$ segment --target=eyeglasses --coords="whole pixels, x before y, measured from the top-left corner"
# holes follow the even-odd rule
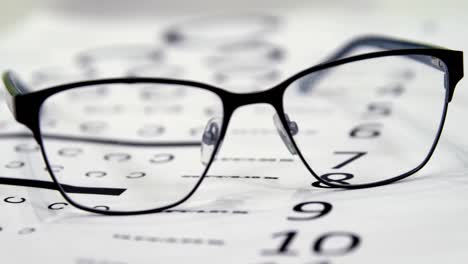
[[[21,179],[3,179],[1,183],[58,190],[70,204],[87,211],[112,215],[126,215],[159,212],[178,205],[187,200],[201,184],[221,145],[233,112],[241,106],[263,103],[273,106],[276,111],[272,121],[290,153],[299,157],[318,183],[325,186],[351,189],[378,186],[396,181],[414,174],[428,162],[439,140],[447,112],[447,107],[453,96],[456,84],[463,76],[463,52],[379,36],[367,36],[350,41],[323,63],[300,72],[270,89],[246,94],[234,93],[207,84],[184,80],[136,77],[93,80],[61,85],[33,92],[10,71],[3,75],[7,103],[16,120],[30,129],[42,152],[52,183]],[[82,110],[89,100],[98,105],[119,106],[119,110],[106,115],[106,122]],[[149,114],[142,106],[141,90],[153,92],[153,110]],[[74,163],[77,156],[96,167],[96,171],[88,171]],[[348,56],[362,47],[383,49],[384,51]],[[69,164],[72,170],[55,170],[53,164]],[[147,126],[135,132],[135,123],[148,120]],[[110,130],[106,124],[113,124]]]

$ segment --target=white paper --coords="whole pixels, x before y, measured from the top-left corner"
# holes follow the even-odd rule
[[[439,263],[443,262],[464,263],[468,258],[465,246],[468,241],[465,223],[468,219],[468,207],[465,202],[468,197],[467,150],[465,115],[468,92],[463,81],[458,86],[449,110],[441,140],[431,160],[421,171],[400,182],[376,188],[353,190],[323,189],[310,186],[315,180],[299,159],[288,152],[273,124],[274,108],[264,105],[250,105],[238,109],[231,120],[226,137],[214,163],[202,185],[188,201],[166,212],[137,216],[104,216],[85,212],[64,204],[60,192],[26,187],[0,186],[0,228],[1,250],[4,263],[174,263]],[[170,47],[160,37],[169,26],[185,21],[188,17],[169,17],[118,22],[95,19],[84,20],[45,11],[29,17],[2,37],[0,48],[3,70],[12,69],[32,84],[38,71],[53,73],[64,71],[64,77],[57,77],[57,82],[76,81],[76,72],[80,70],[76,60],[76,53],[96,47],[112,47],[118,45],[149,45],[162,52],[167,69],[162,74],[211,83],[217,78],[206,61],[223,61],[213,52],[215,46]],[[339,12],[291,8],[259,15],[273,17],[275,22],[255,28],[252,20],[246,25],[231,24],[229,31],[223,32],[225,38],[243,36],[245,29],[251,29],[258,39],[282,47],[284,60],[270,66],[279,73],[278,81],[319,62],[344,42],[359,34],[376,33],[429,42],[460,50],[468,47],[463,31],[464,17],[437,17],[432,15],[400,16],[380,14],[375,10],[365,16]],[[0,176],[51,181],[32,139],[18,138],[1,138]],[[58,164],[57,170],[76,171],[95,171],[99,169],[93,159],[84,156]],[[27,131],[12,119],[7,107],[3,105],[0,111],[0,135]],[[294,212],[293,207],[306,202],[304,210],[322,210],[325,203],[332,205],[331,212],[315,220],[299,220],[315,214]],[[119,67],[103,65],[109,77],[120,77],[123,73]],[[249,85],[247,81],[225,86],[232,91],[245,92]],[[287,254],[277,253],[288,234],[293,238],[284,250]],[[114,111],[90,100],[96,111]],[[331,110],[318,105],[314,112],[325,115]],[[357,239],[355,249],[342,250],[351,244],[353,236]],[[135,126],[144,125],[147,120],[133,120]],[[142,152],[135,152],[143,159],[151,157]],[[111,128],[118,130],[134,127],[130,125]],[[87,137],[83,132],[72,130],[79,136]],[[253,49],[252,58],[261,52]],[[98,148],[88,144],[82,149]],[[187,168],[187,174],[191,175],[193,168]],[[263,87],[271,87],[267,81]]]

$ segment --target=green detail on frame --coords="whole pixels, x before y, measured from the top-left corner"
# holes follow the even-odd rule
[[[6,89],[8,91],[9,95],[14,96],[21,94],[21,92],[17,87],[11,77],[12,77],[10,72],[7,71],[2,74],[2,79]]]

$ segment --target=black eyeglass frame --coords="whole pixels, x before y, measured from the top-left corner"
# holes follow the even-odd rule
[[[378,36],[365,36],[350,42],[323,63],[306,69],[290,77],[279,84],[267,90],[252,93],[240,94],[227,91],[220,88],[199,82],[161,78],[132,77],[128,78],[115,78],[85,81],[56,86],[42,90],[32,92],[10,70],[3,75],[3,80],[8,92],[6,98],[8,105],[16,120],[30,129],[41,150],[48,171],[56,188],[70,204],[80,209],[91,212],[109,215],[133,215],[160,212],[181,204],[192,196],[204,179],[225,136],[231,116],[237,108],[246,105],[262,103],[269,104],[275,109],[284,128],[290,127],[283,107],[283,96],[287,88],[294,82],[312,73],[345,64],[368,59],[393,56],[408,56],[446,72],[446,96],[441,121],[436,136],[428,154],[421,164],[407,172],[389,179],[371,183],[354,185],[342,185],[327,181],[318,176],[308,164],[297,146],[289,128],[285,130],[298,155],[311,174],[321,183],[327,186],[339,188],[352,189],[374,187],[391,183],[410,176],[422,168],[429,160],[433,153],[440,138],[446,118],[448,104],[452,100],[456,86],[463,76],[463,55],[461,51],[450,50],[429,45]],[[55,94],[68,90],[88,86],[110,84],[139,84],[137,83],[164,84],[189,86],[210,91],[218,95],[223,104],[223,118],[219,138],[215,145],[213,153],[201,176],[191,191],[182,199],[169,205],[153,209],[137,211],[106,211],[88,207],[76,203],[68,196],[63,184],[59,183],[55,176],[47,157],[40,129],[40,109],[45,100]],[[371,46],[390,50],[362,54],[350,57],[344,57],[356,48],[363,46]],[[38,184],[30,182],[26,185],[10,179],[8,184],[0,180],[0,184],[6,184],[45,188]],[[431,60],[424,59],[418,55],[430,56]]]

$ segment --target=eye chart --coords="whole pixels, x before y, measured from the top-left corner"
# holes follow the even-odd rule
[[[175,263],[296,263],[309,264],[342,263],[462,263],[467,261],[468,179],[468,144],[464,122],[468,92],[462,80],[456,89],[439,146],[429,164],[418,173],[402,181],[381,187],[358,190],[331,189],[316,181],[297,157],[288,151],[274,125],[275,109],[265,105],[251,105],[238,109],[231,120],[226,137],[213,165],[196,193],[185,203],[160,213],[137,216],[110,217],[80,211],[67,203],[57,191],[0,184],[0,246],[4,263],[70,263],[74,264]],[[318,63],[351,38],[366,33],[376,33],[425,41],[460,50],[468,47],[466,40],[451,31],[461,21],[427,16],[420,19],[401,18],[397,24],[392,16],[366,17],[344,15],[335,20],[320,12],[293,9],[282,12],[170,17],[110,25],[98,19],[82,20],[46,13],[32,16],[11,30],[0,43],[3,70],[14,69],[34,90],[74,81],[109,77],[140,76],[180,78],[205,82],[234,92],[247,93],[266,89],[295,73]],[[155,194],[179,189],[198,180],[202,155],[198,147],[188,152],[197,159],[187,162],[187,152],[170,146],[156,149],[140,147],[149,140],[178,140],[190,147],[200,141],[204,123],[190,122],[218,114],[217,101],[190,96],[185,89],[156,89],[144,85],[133,87],[130,94],[123,88],[105,86],[90,93],[70,93],[43,111],[54,113],[54,107],[69,111],[46,115],[44,133],[51,150],[53,171],[72,185],[106,187],[115,205],[95,197],[83,201],[90,207],[103,210],[121,206],[123,197],[137,209],[159,206],[134,194],[128,194],[128,190],[147,190],[157,175],[172,168],[184,168],[184,173],[176,175],[173,189],[159,190]],[[317,165],[322,178],[342,183],[353,180],[355,166],[361,163],[376,163],[373,173],[384,175],[390,168],[354,142],[374,140],[394,129],[388,121],[411,91],[404,81],[411,77],[411,69],[402,69],[382,77],[387,82],[370,91],[368,101],[358,103],[340,125],[324,126],[337,111],[334,104],[342,104],[346,93],[339,87],[314,91],[319,99],[310,104],[296,104],[292,110],[300,115],[313,115],[315,122],[308,124],[298,123],[302,136],[318,154]],[[0,175],[5,183],[10,178],[50,182],[39,148],[25,128],[15,123],[5,104],[0,107]],[[425,137],[411,121],[400,123],[410,141]],[[329,145],[319,142],[324,133],[347,136]],[[185,129],[166,125],[176,119]],[[305,96],[298,87],[295,97]],[[65,113],[72,122],[62,122]],[[408,159],[412,153],[398,153]]]

